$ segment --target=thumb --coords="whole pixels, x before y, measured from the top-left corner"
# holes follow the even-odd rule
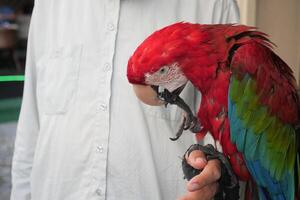
[[[206,166],[207,162],[205,154],[201,151],[199,150],[195,150],[193,151],[188,155],[187,153],[185,156],[186,159],[188,164],[192,166],[193,168],[198,169],[202,169]]]

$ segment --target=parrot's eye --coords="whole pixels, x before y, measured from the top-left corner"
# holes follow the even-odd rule
[[[163,67],[159,70],[160,75],[161,74],[166,74],[168,72],[169,68],[168,66],[165,66]]]

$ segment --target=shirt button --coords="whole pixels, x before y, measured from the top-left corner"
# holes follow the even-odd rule
[[[96,193],[99,197],[100,196],[102,195],[102,191],[99,187],[96,191]]]
[[[111,67],[110,63],[105,63],[104,68],[105,73],[106,72],[110,71]]]
[[[106,104],[102,104],[99,106],[99,110],[104,111],[108,110],[107,109],[107,105]]]
[[[109,31],[113,31],[115,28],[114,24],[113,23],[109,23],[107,27]]]
[[[97,150],[98,152],[103,153],[104,149],[102,145],[98,145],[100,146],[97,146]]]

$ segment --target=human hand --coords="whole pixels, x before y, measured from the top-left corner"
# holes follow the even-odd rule
[[[195,150],[190,153],[191,154],[186,154],[185,157],[189,165],[191,165],[193,168],[202,170],[202,172],[198,175],[194,176],[187,184],[187,193],[182,197],[178,199],[180,200],[209,200],[213,198],[217,192],[218,190],[218,181],[221,176],[221,170],[220,161],[216,159],[210,160],[207,162],[205,154],[201,151],[199,150]]]

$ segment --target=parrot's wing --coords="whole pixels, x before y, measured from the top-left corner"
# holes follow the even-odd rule
[[[231,63],[232,76],[230,82],[228,101],[228,115],[230,122],[231,141],[235,143],[238,149],[243,155],[250,173],[259,187],[259,193],[260,199],[285,199],[294,200],[295,192],[295,186],[298,179],[298,173],[296,169],[299,164],[297,149],[297,142],[295,127],[299,120],[299,98],[296,92],[294,81],[290,68],[275,54],[267,47],[254,41],[253,43],[245,44],[238,48],[233,55]]]

